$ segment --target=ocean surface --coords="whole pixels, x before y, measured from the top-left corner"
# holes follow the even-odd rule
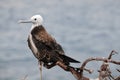
[[[27,39],[31,26],[31,24],[18,24],[18,20],[23,19],[28,19],[32,16],[36,14],[38,14],[42,15],[44,19],[44,23],[43,24],[47,30],[57,41],[57,42],[61,44],[67,55],[76,59],[82,62],[86,59],[90,57],[107,57],[112,50],[116,50],[119,54],[115,55],[114,55],[112,59],[115,60],[120,61],[120,4],[120,0],[0,0],[0,80],[21,80],[26,76],[27,76],[27,80],[40,80],[40,75],[38,63],[37,59],[35,58],[30,50],[27,45]],[[49,70],[43,67],[43,80],[75,80],[75,78],[68,72],[66,72],[59,67],[57,66]],[[85,71],[84,75],[89,77],[94,78],[98,77],[98,73],[97,71],[102,63],[103,62],[95,62],[95,61],[88,64],[87,63],[87,68],[95,70],[95,72],[91,75]],[[110,68],[112,72],[112,75],[116,76],[120,75],[120,74],[116,72],[116,68],[120,69],[120,66],[115,66],[117,65],[110,64]],[[73,64],[71,65],[75,66],[79,67],[82,63],[80,64]]]

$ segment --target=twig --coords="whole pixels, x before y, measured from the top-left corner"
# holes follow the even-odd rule
[[[108,58],[109,59],[113,58],[112,57],[112,55],[117,54],[119,53],[114,50],[112,50]]]
[[[83,69],[91,74],[92,73],[93,73],[94,70],[90,69],[85,68]]]
[[[114,80],[115,80],[113,76],[110,74],[109,76]]]
[[[115,69],[119,72],[120,72],[120,69]]]

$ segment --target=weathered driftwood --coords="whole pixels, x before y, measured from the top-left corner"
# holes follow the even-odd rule
[[[86,59],[82,64],[80,67],[81,68],[76,68],[71,66],[67,66],[61,62],[59,61],[55,64],[59,66],[66,71],[68,71],[72,73],[77,80],[90,80],[90,79],[84,76],[83,73],[85,71],[89,71],[87,72],[92,73],[92,70],[90,69],[86,69],[85,67],[88,62],[93,61],[102,61],[103,63],[101,66],[99,72],[98,70],[99,74],[98,79],[101,80],[109,80],[107,79],[112,80],[110,79],[115,80],[116,80],[120,79],[120,76],[119,76],[116,78],[114,78],[111,74],[110,68],[109,67],[109,63],[114,63],[112,64],[120,65],[120,61],[116,61],[111,59],[113,54],[118,53],[113,50],[108,57],[109,58],[98,58],[100,57],[92,58],[94,57]],[[118,70],[119,72],[119,69]]]

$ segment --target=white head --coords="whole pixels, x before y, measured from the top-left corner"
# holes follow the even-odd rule
[[[42,16],[38,15],[35,15],[31,17],[30,20],[20,20],[19,23],[32,23],[32,26],[37,26],[42,25],[43,20]]]

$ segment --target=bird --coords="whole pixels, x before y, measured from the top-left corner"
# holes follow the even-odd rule
[[[32,23],[32,28],[31,26],[30,32],[28,36],[28,45],[31,50],[33,54],[38,60],[38,61],[43,63],[45,67],[49,69],[50,68],[54,67],[55,66],[57,61],[59,61],[63,63],[68,66],[71,64],[69,63],[80,63],[80,62],[66,55],[61,45],[58,43],[57,42],[47,31],[43,25],[43,19],[41,15],[36,15],[32,16],[29,20],[20,20],[19,23]]]

